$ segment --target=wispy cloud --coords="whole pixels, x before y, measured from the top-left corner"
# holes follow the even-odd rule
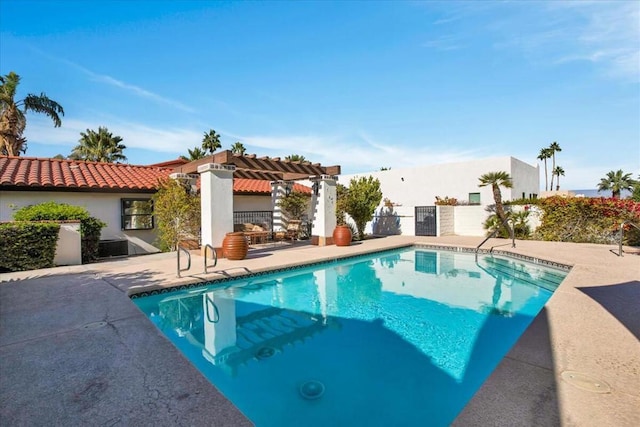
[[[127,83],[108,75],[97,73],[77,63],[67,59],[53,56],[31,45],[30,48],[42,56],[58,62],[63,63],[81,72],[86,75],[92,80],[96,82],[105,84],[119,88],[139,97],[148,99],[160,104],[167,105],[180,110],[191,113],[195,113],[198,111],[180,102],[160,95],[135,85]]]
[[[447,17],[439,18],[433,22],[433,25],[442,25],[457,21],[458,20],[460,19],[460,16],[449,16]]]
[[[440,36],[434,39],[423,42],[422,45],[424,47],[430,48],[441,51],[449,51],[458,50],[464,47],[462,43],[460,38],[456,36],[446,35],[448,36]]]
[[[354,135],[293,135],[271,136],[237,136],[248,146],[259,149],[260,153],[278,155],[299,154],[311,161],[327,165],[340,164],[343,173],[354,173],[378,170],[382,167],[402,168],[430,164],[445,163],[470,160],[478,157],[478,152],[474,150],[459,150],[443,147],[426,146],[419,148],[404,146],[389,142],[377,140],[366,133],[361,131]]]
[[[194,113],[197,111],[196,110],[182,103],[159,95],[134,85],[132,85],[116,79],[110,76],[94,73],[89,70],[79,67],[81,69],[95,80],[95,81],[104,83],[126,90],[138,96],[152,100],[158,103],[168,105],[187,112]]]
[[[102,117],[96,121],[65,119],[61,128],[54,128],[49,119],[35,116],[30,118],[25,132],[28,142],[49,145],[59,145],[69,147],[69,152],[78,142],[81,133],[89,129],[97,130],[99,126],[107,127],[110,132],[123,138],[123,143],[126,147],[171,153],[185,153],[187,149],[199,145],[202,139],[202,133],[194,130],[168,127],[164,128],[155,125],[152,127],[144,124],[125,121],[120,119]]]
[[[494,45],[498,48],[517,48],[534,60],[560,64],[578,61],[588,61],[601,67],[608,76],[635,81],[640,80],[640,3],[633,1],[605,2],[599,1],[555,1],[533,4],[539,5],[537,10],[529,3],[519,3],[511,5],[502,16],[507,18],[492,21],[488,28],[499,35],[499,41]]]

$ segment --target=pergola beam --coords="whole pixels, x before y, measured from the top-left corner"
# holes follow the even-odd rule
[[[198,166],[205,164],[212,163],[227,165],[233,165],[237,168],[234,176],[245,178],[263,179],[270,180],[293,179],[304,179],[312,176],[327,175],[339,175],[341,171],[340,166],[334,166],[324,167],[317,163],[282,160],[280,158],[258,157],[254,154],[248,155],[233,154],[230,150],[225,150],[205,157],[177,167],[174,170],[181,173],[196,173]],[[259,173],[266,173],[264,178],[259,177]]]

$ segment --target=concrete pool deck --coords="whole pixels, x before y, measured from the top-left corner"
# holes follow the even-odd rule
[[[222,260],[207,275],[203,274],[203,259],[194,252],[191,269],[176,279],[176,253],[132,257],[86,265],[0,274],[0,424],[13,426],[66,425],[159,425],[240,426],[252,424],[199,373],[132,303],[128,295],[152,289],[193,283],[417,243],[474,248],[481,240],[476,237],[421,237],[395,236],[370,240],[347,247],[316,247],[302,244],[270,247],[250,251],[249,257],[241,261]],[[569,274],[534,321],[454,422],[456,426],[490,426],[640,426],[640,255],[617,256],[617,246],[530,241],[517,241],[516,249],[504,240],[492,239],[483,246],[574,266]]]

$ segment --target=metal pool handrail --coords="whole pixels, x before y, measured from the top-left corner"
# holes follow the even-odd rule
[[[177,254],[177,277],[180,278],[181,276],[180,272],[189,270],[191,266],[191,255],[189,251],[184,248],[180,247],[178,247]],[[180,267],[180,252],[183,251],[187,254],[188,258],[188,260],[187,267],[182,269]]]
[[[495,236],[500,230],[503,227],[510,221],[511,221],[511,218],[507,218],[502,222],[501,226],[497,228],[478,245],[475,250],[475,257],[476,263],[478,258],[478,253],[481,246],[491,238]],[[516,248],[515,241],[515,232],[513,229],[509,229],[511,235],[512,241],[512,248]],[[493,248],[491,248],[490,252],[491,252]]]
[[[623,256],[622,241],[623,243],[624,226],[627,224],[631,225],[640,231],[640,227],[636,224],[628,220],[621,222],[620,228],[619,247],[619,251],[618,256],[621,257]]]
[[[217,252],[212,245],[208,244],[206,244],[204,248],[204,274],[207,274],[207,266],[208,268],[207,261],[207,249],[209,249],[210,248],[213,255],[214,263],[211,267],[215,267],[217,264],[218,259]]]

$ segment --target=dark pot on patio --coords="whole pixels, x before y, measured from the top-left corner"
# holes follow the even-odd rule
[[[334,230],[333,235],[333,239],[336,246],[349,246],[351,242],[352,238],[352,234],[350,228],[345,225],[338,225]]]
[[[224,257],[230,260],[241,260],[245,258],[248,252],[248,244],[247,239],[243,232],[233,232],[227,233],[223,241],[222,248]]]

